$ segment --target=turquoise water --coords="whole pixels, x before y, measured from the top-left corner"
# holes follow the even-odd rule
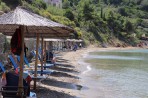
[[[80,92],[81,97],[84,98],[148,98],[148,49],[140,49],[136,50],[119,50],[105,51],[101,51],[89,53],[84,59],[85,61],[82,65],[86,67],[85,71],[83,68],[83,71],[81,75],[81,83],[86,89],[82,89]]]

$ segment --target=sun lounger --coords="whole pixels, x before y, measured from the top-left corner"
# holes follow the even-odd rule
[[[55,65],[53,64],[47,64],[46,62],[46,65],[43,65],[44,69],[49,68]],[[24,59],[25,63],[29,68],[30,66],[30,65],[26,57],[24,55]],[[20,62],[20,56],[17,56],[18,61]],[[38,64],[38,67],[41,67],[41,64]]]
[[[45,70],[41,71],[42,70],[39,71],[38,69],[37,74],[47,74],[48,75],[52,73],[54,71],[49,70]],[[13,57],[11,56],[13,55],[9,55],[9,57],[12,63],[16,70],[18,67],[16,66],[18,66]],[[36,73],[34,72],[36,71],[27,71],[30,72],[32,74]],[[27,60],[27,59],[26,58],[26,60]]]
[[[55,65],[53,64],[47,63],[44,65],[43,63],[43,68],[46,69],[47,68],[51,68],[51,67]],[[41,64],[38,64],[38,67],[41,67]]]
[[[3,73],[4,72],[6,71],[2,63],[0,61],[0,67]]]
[[[37,74],[45,74],[49,75],[55,71],[52,70],[46,70],[40,71],[42,70],[37,70]],[[28,72],[34,74],[36,72],[33,70]]]
[[[45,68],[43,69],[50,68],[50,67],[55,65],[59,65],[63,64],[59,62],[51,63],[51,60],[46,60],[46,66],[42,66]],[[55,54],[52,56],[57,57],[61,57],[63,55],[59,54]],[[31,52],[35,58],[35,55],[36,57],[35,51],[31,51]],[[41,58],[40,55],[38,55],[38,58],[41,62]],[[40,63],[39,65],[38,63],[38,67],[41,67]],[[39,50],[41,54],[41,49],[39,49]]]
[[[16,68],[17,70],[18,66],[13,57],[11,56],[13,55],[8,55],[8,57],[12,63],[12,64],[14,67],[15,70]]]
[[[32,80],[36,79],[39,80],[38,86],[39,84],[40,86],[41,81],[46,80],[44,79],[48,78],[48,75],[40,76],[34,77],[34,75],[30,75],[30,76]],[[23,72],[23,77],[27,77],[28,74],[32,72],[26,71]],[[33,72],[34,72],[34,71],[33,70]]]
[[[32,54],[35,58],[36,54],[35,51],[31,51]],[[38,58],[41,62],[41,58],[39,54],[38,53]]]
[[[55,65],[51,63],[45,63],[47,64],[43,65],[44,69],[49,68]],[[33,51],[30,52],[34,55],[32,56],[36,56],[35,52]],[[38,58],[41,62],[41,58],[40,55],[38,55]],[[39,67],[41,67],[41,64],[36,65]],[[40,51],[41,53],[41,49],[39,49]]]
[[[30,65],[26,57],[24,55],[24,61],[27,66],[30,67]],[[20,56],[17,56],[17,59],[20,63]]]

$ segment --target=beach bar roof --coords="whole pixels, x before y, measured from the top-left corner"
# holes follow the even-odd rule
[[[73,32],[73,29],[70,28],[61,24],[54,22],[36,14],[31,12],[31,11],[26,10],[20,7],[18,7],[13,11],[9,12],[0,16],[0,32],[1,32],[6,35],[10,35],[12,36],[17,28],[20,28],[21,30],[20,34],[21,32],[22,46],[22,51],[20,57],[20,64],[19,81],[19,85],[18,83],[19,89],[19,94],[21,95],[23,91],[23,71],[24,53],[24,37],[37,37],[37,44],[36,48],[38,48],[38,46],[39,40],[39,36],[44,37],[59,37],[65,37],[69,36],[70,32]],[[35,65],[37,65],[37,55],[36,57],[36,61]],[[35,66],[35,71],[37,71],[37,66]],[[38,56],[38,49],[37,50],[36,52]],[[35,77],[37,74],[37,72],[35,72]],[[35,84],[36,86],[36,82],[34,82]]]

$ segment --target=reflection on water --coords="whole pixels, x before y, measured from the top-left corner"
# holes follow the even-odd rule
[[[91,55],[87,58],[91,58],[104,59],[109,59],[122,60],[142,60],[144,58],[138,57],[131,57],[123,56],[109,55]]]
[[[90,53],[90,55],[86,58],[87,62],[91,63],[92,64],[97,68],[102,69],[100,68],[104,69],[117,70],[121,69],[122,70],[124,68],[132,68],[145,71],[148,71],[148,50],[144,49],[146,50],[142,49],[144,50],[130,50],[114,51],[98,52]]]
[[[80,93],[85,93],[85,98],[89,98],[90,97],[89,95],[93,96],[90,98],[148,98],[148,50],[140,49],[142,50],[134,50],[108,51],[94,52],[89,54],[85,59],[86,62],[90,64],[91,64],[92,70],[87,73],[89,74],[83,74],[83,78],[82,84],[88,85],[89,91],[83,91]],[[91,94],[89,93],[90,91],[91,93]],[[88,83],[89,81],[89,85]]]

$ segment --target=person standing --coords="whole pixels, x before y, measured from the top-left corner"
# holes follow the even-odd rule
[[[25,42],[24,45],[24,50],[25,58],[27,56],[28,46],[27,48]]]

